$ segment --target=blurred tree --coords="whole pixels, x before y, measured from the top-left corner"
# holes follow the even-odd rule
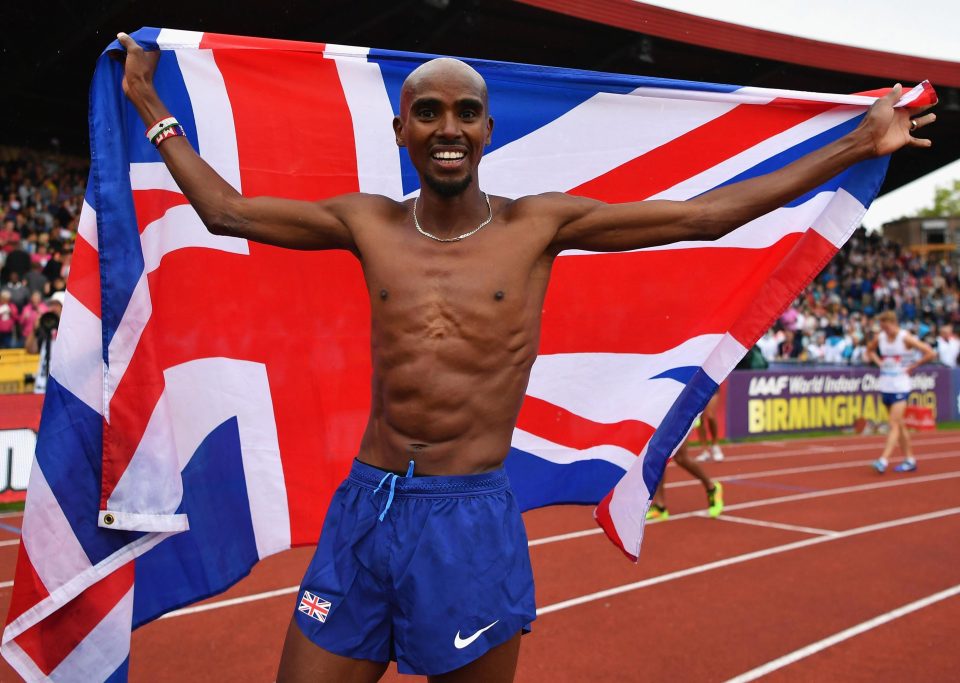
[[[960,215],[960,179],[953,181],[952,186],[939,186],[935,188],[933,204],[920,210],[917,216],[924,217],[939,217],[956,216]]]

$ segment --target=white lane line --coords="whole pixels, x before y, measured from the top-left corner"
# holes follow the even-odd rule
[[[837,452],[841,453],[851,451],[876,450],[878,454],[882,450],[883,440],[877,440],[872,442],[861,443],[843,444],[833,447],[826,447],[813,444],[790,450],[769,453],[765,452],[742,455],[727,455],[723,462],[739,462],[757,460],[763,460],[814,454],[824,452]],[[918,439],[915,434],[912,438],[914,446],[919,448],[929,445],[960,445],[960,433],[956,436],[943,438]],[[918,457],[922,459],[922,451]]]
[[[921,515],[898,519],[839,532],[834,535],[816,537],[752,552],[662,575],[547,606],[537,610],[538,615],[544,614],[652,585],[658,584],[768,556],[790,551],[796,549],[866,533],[949,516],[960,513],[960,506]],[[173,611],[163,615],[160,619],[188,615],[295,593],[299,591],[298,585],[241,597],[217,601],[193,607],[189,607]]]
[[[575,539],[602,533],[602,529],[595,527],[589,529],[566,533],[532,540],[528,540],[528,547],[532,547],[562,541]]]
[[[778,529],[816,535],[835,535],[840,532],[817,528],[767,521],[735,516],[725,514],[715,518],[728,522],[744,524],[761,527]],[[708,517],[708,513],[702,511],[697,513],[697,516]]]
[[[6,581],[0,582],[0,589],[12,587],[13,583],[12,579],[11,581]]]
[[[23,511],[9,511],[0,513],[0,518],[21,517],[24,515]]]
[[[297,585],[270,591],[264,592],[236,598],[228,599],[191,607],[184,608],[172,611],[163,615],[158,619],[165,619],[208,611],[225,607],[257,601],[291,594],[299,592],[299,585]]]
[[[919,477],[912,477],[877,483],[851,486],[820,491],[808,492],[772,498],[759,499],[742,503],[726,505],[723,511],[728,512],[757,507],[831,496],[924,483],[960,477],[960,472],[950,472]],[[579,538],[604,533],[600,527],[531,540],[527,543],[530,547]],[[654,523],[658,524],[668,523],[677,520],[703,516],[700,510],[682,513],[672,514],[667,520]]]
[[[716,476],[712,479],[722,481],[752,479],[815,472],[836,470],[850,468],[867,468],[875,461],[871,460],[858,460],[853,461],[787,468],[773,470]],[[677,482],[667,482],[666,488],[673,488],[691,486],[703,486],[698,479],[690,479]],[[960,457],[960,452],[952,452],[943,454],[927,455],[922,458],[923,462]]]
[[[899,618],[944,600],[960,595],[960,584],[903,606],[839,632],[833,635],[811,644],[728,680],[727,683],[747,683],[853,637],[866,632]]]
[[[754,500],[725,506],[725,510],[737,510],[748,509],[767,505],[778,504],[851,493],[884,489],[956,478],[960,476],[960,472],[956,471],[916,477],[911,477],[872,484],[864,484],[795,494],[769,499]]]
[[[743,554],[630,583],[552,604],[538,609],[536,614],[539,616],[655,585],[691,576],[798,549],[873,532],[945,517],[960,514],[960,506],[938,511],[855,528],[827,536],[819,536]]]
[[[0,547],[15,545],[19,545],[21,539],[11,539],[7,540],[0,541]]]

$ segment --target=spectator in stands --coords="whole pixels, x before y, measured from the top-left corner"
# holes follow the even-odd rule
[[[958,356],[960,356],[960,341],[953,331],[953,326],[949,324],[941,325],[939,334],[936,341],[936,349],[938,356],[940,362],[948,367],[955,368],[958,364]]]
[[[20,311],[20,323],[21,335],[24,339],[28,339],[33,333],[36,324],[42,314],[47,312],[49,308],[43,300],[40,292],[36,291],[31,293],[30,298]]]
[[[17,236],[7,244],[11,247],[8,252],[2,272],[0,272],[0,279],[5,284],[9,282],[11,273],[17,273],[21,279],[23,278],[30,269],[31,265],[30,255],[22,248],[22,244],[19,237],[19,233],[15,233]]]
[[[22,310],[23,306],[27,303],[30,295],[30,289],[17,271],[14,270],[9,273],[9,278],[4,285],[5,289],[10,292],[12,303],[16,306],[18,310]]]
[[[45,278],[51,282],[61,277],[63,266],[63,253],[59,250],[55,250],[48,261],[42,272]]]
[[[38,292],[42,293],[46,290],[48,282],[46,278],[42,273],[42,265],[38,262],[34,262],[30,270],[24,278],[27,285],[31,293]]]
[[[757,341],[757,346],[759,347],[764,358],[768,363],[776,361],[778,359],[781,344],[784,338],[784,333],[775,326],[767,331],[761,339]]]
[[[9,290],[0,290],[0,349],[13,348],[16,337],[16,327],[19,320],[19,315],[17,307],[12,302],[11,294]]]
[[[814,335],[813,339],[806,345],[805,352],[806,360],[815,363],[824,363],[827,352],[827,345],[826,336],[823,331],[817,331]]]

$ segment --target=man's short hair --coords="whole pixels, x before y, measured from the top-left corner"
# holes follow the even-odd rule
[[[897,316],[895,312],[891,310],[888,310],[881,313],[878,317],[878,322],[884,322],[897,323],[898,321]]]

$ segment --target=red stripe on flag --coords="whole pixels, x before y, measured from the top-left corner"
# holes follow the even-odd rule
[[[635,420],[626,420],[614,423],[603,423],[595,422],[538,398],[529,395],[525,398],[518,420],[517,427],[530,433],[558,444],[572,448],[582,450],[601,445],[617,445],[635,454],[641,451],[655,431],[650,424]]]
[[[101,314],[101,296],[99,266],[99,254],[83,237],[78,235],[75,241],[70,270],[67,284],[69,293],[99,318]]]
[[[45,675],[49,675],[89,634],[118,603],[131,588],[134,580],[134,562],[129,562],[88,588],[74,599],[17,637],[15,641]]]
[[[554,264],[552,280],[545,300],[540,352],[546,353],[606,352],[611,353],[659,353],[675,347],[694,336],[726,332],[744,316],[753,317],[754,296],[769,286],[764,283],[789,258],[798,260],[794,270],[820,262],[821,253],[807,254],[797,248],[802,234],[794,233],[785,236],[772,246],[760,249],[713,247],[559,257]],[[786,306],[794,289],[794,282],[785,282],[777,291]],[[597,301],[616,302],[616,306],[598,307]]]
[[[909,108],[933,106],[938,103],[938,96],[932,85],[928,81],[924,81],[918,85],[922,87],[922,92],[915,101],[911,102]],[[886,87],[877,89],[859,92],[854,94],[872,97],[882,97],[888,94],[893,88]],[[905,94],[912,89],[908,87],[904,87],[903,94]]]
[[[134,206],[137,220],[138,230],[141,234],[149,224],[162,217],[171,208],[190,203],[182,193],[168,190],[156,189],[150,190],[137,190],[133,192]]]
[[[49,594],[41,579],[34,568],[24,545],[20,543],[14,577],[14,585],[9,608],[6,618],[6,624],[9,624],[28,610],[47,598]]]
[[[259,50],[294,51],[311,53],[312,52],[322,52],[327,46],[323,43],[319,43],[232,35],[204,32],[199,45],[199,49],[236,49]]]
[[[767,276],[767,281],[730,327],[730,334],[748,349],[772,325],[775,320],[794,300],[800,293],[820,272],[837,252],[836,247],[814,230],[808,230],[797,243],[789,257],[782,260]]]
[[[609,511],[609,506],[614,492],[610,491],[601,501],[594,510],[594,518],[611,542],[625,554],[632,562],[638,562],[638,557],[629,552],[625,549],[622,541],[617,532],[616,528]]]
[[[589,197],[611,203],[634,201],[646,198],[668,189],[756,145],[774,135],[782,132],[837,106],[820,104],[789,105],[779,99],[764,105],[741,105],[685,134],[571,190],[571,194]]]

